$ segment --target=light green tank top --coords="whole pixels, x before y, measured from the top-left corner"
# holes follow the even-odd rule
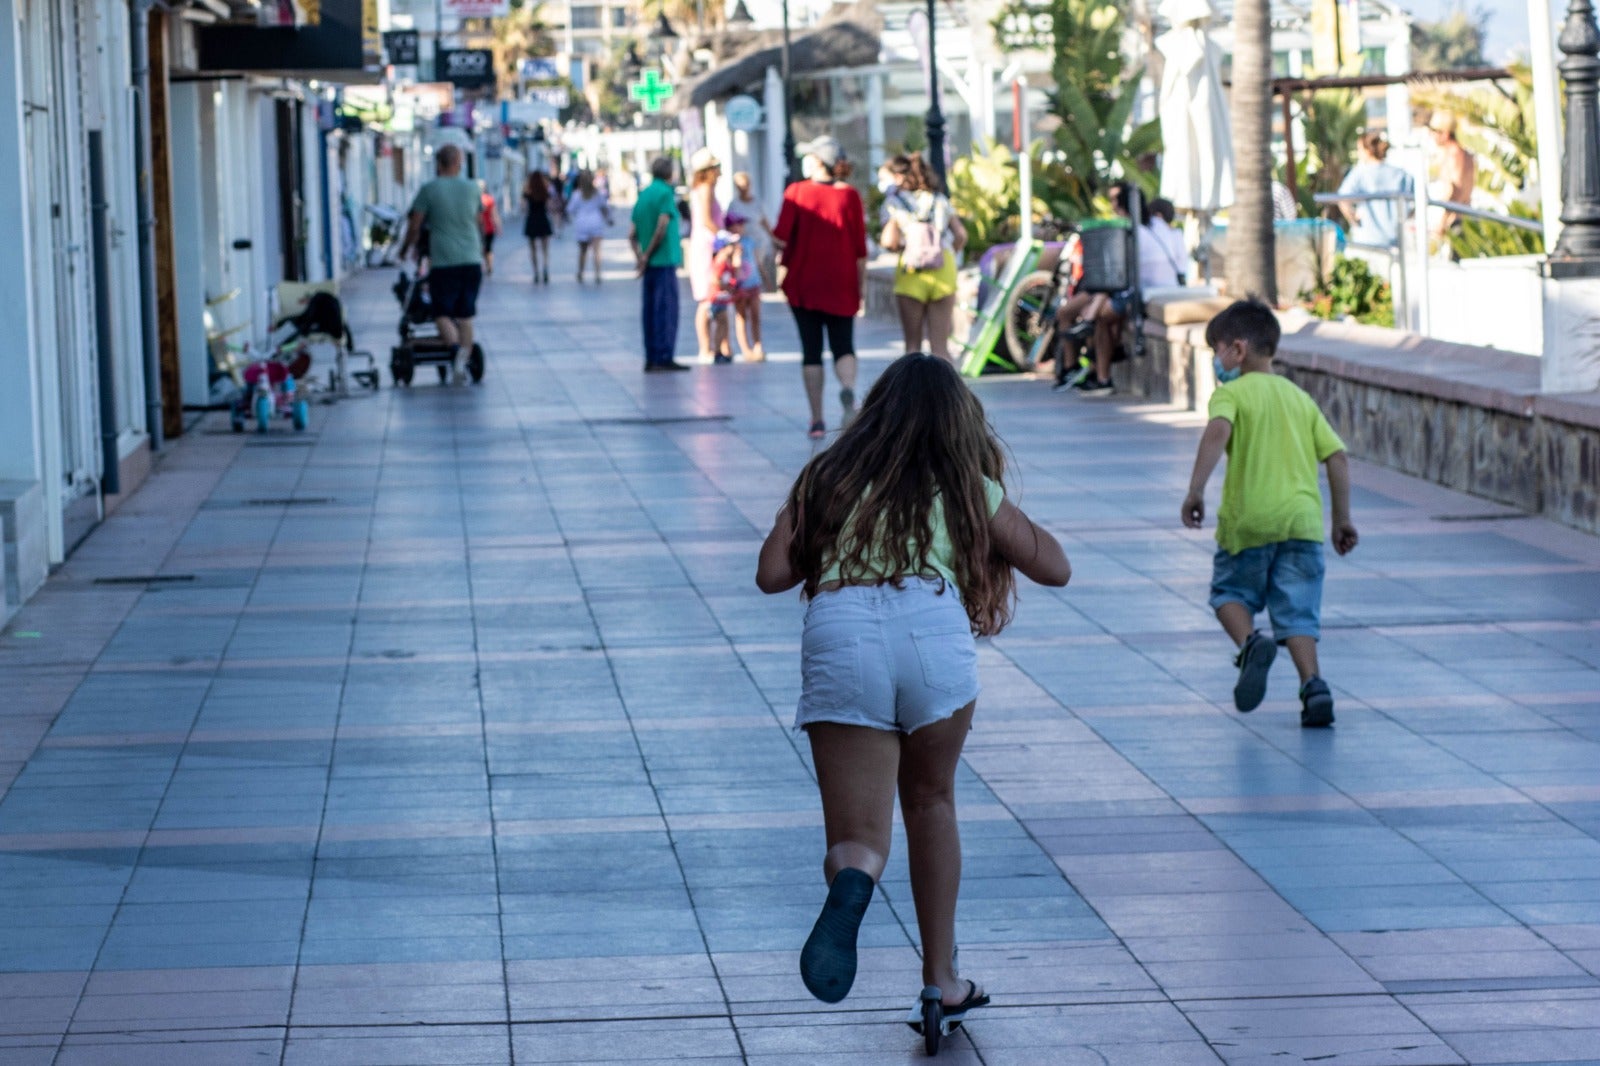
[[[928,563],[933,572],[954,587],[958,587],[954,567],[954,548],[951,541],[942,503],[934,509],[931,517],[932,541],[928,555]],[[888,573],[889,568],[876,551],[868,561],[868,573],[855,579],[862,583],[870,583],[871,579],[885,579],[907,575]],[[985,478],[986,501],[989,517],[993,517],[1004,498],[1004,489],[997,481]],[[842,579],[838,558],[831,558],[826,561],[820,583],[825,584]]]

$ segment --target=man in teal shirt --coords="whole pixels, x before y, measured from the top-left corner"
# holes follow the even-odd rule
[[[429,294],[441,340],[453,349],[452,366],[454,384],[466,384],[465,360],[473,345],[473,321],[482,275],[481,193],[476,182],[461,175],[463,157],[460,148],[446,144],[435,153],[438,176],[421,187],[410,209],[408,230],[400,253],[402,260],[418,241],[424,224],[428,230],[430,270],[427,279]]]
[[[645,350],[645,373],[690,370],[674,360],[679,317],[679,295],[677,271],[682,262],[679,221],[675,194],[670,182],[674,165],[669,158],[659,157],[651,165],[652,181],[640,192],[631,216],[632,226],[630,241],[636,258],[638,275],[643,279],[642,327]]]

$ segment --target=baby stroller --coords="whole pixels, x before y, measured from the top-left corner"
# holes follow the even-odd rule
[[[329,371],[328,390],[335,397],[348,396],[351,381],[376,391],[380,384],[376,358],[369,352],[357,350],[333,282],[282,282],[277,289],[281,316],[279,322],[293,325],[297,336],[310,344],[326,343],[333,349],[334,365]],[[365,360],[365,368],[352,371],[350,364],[355,359]]]
[[[412,277],[402,270],[392,290],[403,311],[398,328],[400,343],[391,350],[390,370],[396,385],[411,385],[417,364],[434,363],[440,384],[448,380],[454,353],[452,346],[445,344],[439,336],[428,292],[426,276]],[[466,367],[473,383],[481,382],[485,369],[485,357],[481,345],[474,343],[467,357]]]

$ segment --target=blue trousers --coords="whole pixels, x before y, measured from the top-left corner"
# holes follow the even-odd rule
[[[647,366],[662,365],[672,362],[674,358],[679,319],[679,289],[675,266],[651,266],[646,269],[643,276],[642,326]]]

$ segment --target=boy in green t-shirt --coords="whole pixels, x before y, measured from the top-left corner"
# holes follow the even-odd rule
[[[1281,331],[1275,313],[1265,303],[1252,299],[1236,302],[1213,318],[1206,331],[1219,385],[1209,404],[1210,419],[1200,443],[1188,492],[1182,504],[1182,521],[1190,528],[1201,528],[1205,513],[1204,488],[1224,452],[1228,458],[1218,522],[1210,605],[1239,650],[1235,663],[1240,673],[1233,693],[1237,709],[1247,713],[1261,704],[1278,643],[1286,645],[1299,673],[1302,727],[1326,727],[1334,722],[1333,699],[1327,683],[1320,677],[1317,653],[1324,568],[1322,503],[1317,466],[1326,463],[1332,506],[1332,541],[1340,556],[1354,549],[1359,537],[1350,519],[1348,463],[1343,444],[1308,394],[1272,370]],[[1266,608],[1276,643],[1255,630],[1254,617]]]

